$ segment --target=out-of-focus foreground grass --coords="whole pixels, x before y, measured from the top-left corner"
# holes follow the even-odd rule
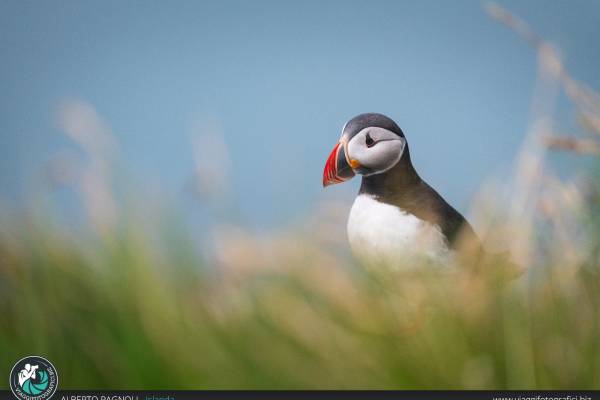
[[[88,126],[77,119],[65,128],[91,156],[90,170],[81,174],[81,189],[91,228],[77,237],[60,227],[48,211],[35,206],[1,220],[0,241],[0,375],[7,375],[12,363],[24,355],[35,354],[49,358],[58,368],[61,388],[145,388],[149,389],[252,388],[600,388],[600,272],[598,260],[600,233],[598,191],[591,178],[581,182],[558,180],[548,169],[541,154],[546,145],[584,152],[594,150],[593,137],[584,140],[556,138],[537,122],[539,112],[528,135],[536,142],[527,144],[517,166],[510,205],[499,211],[487,190],[478,215],[486,245],[500,235],[509,239],[511,256],[528,269],[520,278],[510,281],[503,278],[503,261],[492,262],[481,270],[455,268],[451,274],[423,266],[410,271],[367,271],[343,257],[320,217],[307,231],[281,232],[260,240],[236,227],[225,231],[213,258],[198,256],[196,238],[169,212],[148,214],[133,207],[110,201],[105,162]],[[543,86],[561,86],[575,104],[589,131],[599,128],[598,97],[568,76],[552,51],[537,42]],[[501,21],[525,29],[493,6],[490,10]]]

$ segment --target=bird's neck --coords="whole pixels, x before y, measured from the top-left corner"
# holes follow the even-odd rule
[[[359,194],[367,194],[382,199],[386,199],[393,198],[399,201],[398,197],[405,197],[407,201],[415,191],[419,188],[422,181],[413,166],[410,158],[410,154],[407,146],[401,158],[397,164],[388,171],[378,174],[363,177]]]

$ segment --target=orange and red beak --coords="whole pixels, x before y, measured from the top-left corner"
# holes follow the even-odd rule
[[[355,174],[347,158],[345,148],[345,141],[340,141],[333,149],[326,162],[323,174],[323,187],[334,184],[341,183],[352,178]]]

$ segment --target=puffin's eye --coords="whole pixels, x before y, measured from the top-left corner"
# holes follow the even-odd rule
[[[375,145],[376,142],[373,140],[369,134],[370,133],[367,133],[366,138],[366,142],[365,142],[368,148],[370,148]]]

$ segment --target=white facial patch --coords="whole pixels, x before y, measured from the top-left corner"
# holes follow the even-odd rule
[[[367,127],[362,130],[351,139],[347,145],[347,155],[349,159],[358,161],[360,165],[372,171],[365,175],[370,175],[384,172],[392,168],[401,159],[406,143],[405,139],[390,131],[383,128],[375,127]]]

